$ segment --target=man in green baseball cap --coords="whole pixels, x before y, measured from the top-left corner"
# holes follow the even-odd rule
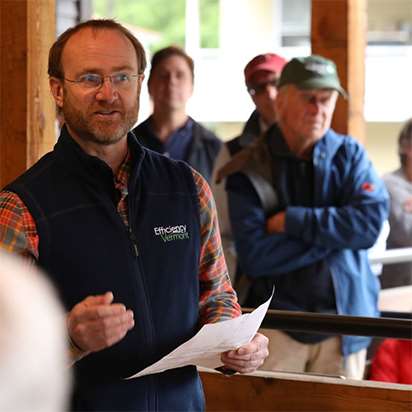
[[[262,138],[239,153],[225,167],[227,171],[226,185],[231,225],[234,237],[240,273],[249,278],[250,284],[244,306],[256,307],[267,299],[275,285],[275,294],[270,309],[372,317],[378,315],[377,301],[379,282],[371,270],[366,250],[375,243],[388,212],[388,194],[383,183],[372,166],[363,147],[352,137],[336,133],[330,126],[338,96],[346,94],[340,83],[334,62],[319,56],[309,56],[291,59],[283,68],[278,84],[278,94],[275,102],[277,121]],[[263,333],[269,338],[269,356],[261,369],[341,375],[361,380],[364,371],[366,350],[371,340],[367,337],[322,335],[312,331],[286,331],[263,329]]]
[[[292,84],[301,89],[328,89],[337,90],[342,96],[347,97],[346,91],[341,87],[335,63],[332,61],[321,56],[315,55],[311,55],[313,56],[293,58],[285,67],[279,80],[278,87],[288,84]]]
[[[289,147],[297,156],[307,158],[311,153],[314,144],[325,135],[330,126],[336,103],[339,94],[348,96],[340,84],[335,63],[321,56],[313,55],[306,57],[293,58],[286,64],[281,74],[278,85],[279,92],[276,102],[276,110],[279,118],[278,124]]]

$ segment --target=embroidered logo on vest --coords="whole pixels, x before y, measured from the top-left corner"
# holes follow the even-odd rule
[[[178,240],[182,240],[189,239],[189,234],[187,231],[186,225],[179,225],[175,226],[165,226],[167,227],[162,226],[156,227],[154,228],[154,232],[155,236],[159,236],[162,238],[163,242],[168,242]]]

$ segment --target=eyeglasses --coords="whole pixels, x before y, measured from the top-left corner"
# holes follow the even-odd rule
[[[139,74],[118,73],[110,75],[104,76],[94,73],[87,73],[80,76],[76,80],[64,78],[64,80],[69,82],[74,83],[79,85],[85,89],[96,89],[100,88],[103,84],[106,78],[110,80],[112,85],[118,90],[127,90],[131,85],[132,81],[140,76]]]
[[[251,96],[254,96],[263,93],[269,85],[270,86],[276,88],[277,88],[278,79],[274,79],[266,82],[264,82],[255,86],[251,86],[247,88],[248,92]]]

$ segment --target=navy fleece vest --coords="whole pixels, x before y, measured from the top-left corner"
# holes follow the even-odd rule
[[[76,376],[72,410],[118,411],[129,410],[198,410],[203,408],[204,400],[200,381],[195,367],[186,367],[127,381],[123,379],[151,364],[194,335],[197,330],[199,295],[198,267],[200,244],[199,208],[196,188],[190,169],[182,162],[177,162],[140,147],[132,133],[128,137],[129,148],[133,157],[133,169],[130,176],[128,202],[130,230],[126,228],[116,209],[118,195],[114,187],[112,171],[104,162],[83,152],[64,128],[55,148],[7,188],[19,195],[34,217],[39,235],[39,263],[55,284],[67,311],[87,296],[113,291],[115,301],[122,303],[134,311],[135,326],[122,341],[108,349],[89,355],[75,365]]]

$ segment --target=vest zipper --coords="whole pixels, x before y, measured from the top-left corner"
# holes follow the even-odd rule
[[[139,256],[139,252],[138,248],[137,239],[130,226],[129,225],[128,231],[129,233],[129,237],[132,243],[133,249],[135,253],[136,258],[137,257]]]

